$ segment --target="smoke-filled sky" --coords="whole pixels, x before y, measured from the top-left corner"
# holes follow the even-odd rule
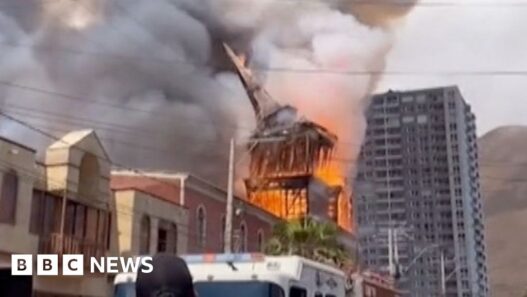
[[[447,2],[453,4],[443,7],[419,5],[414,8],[399,27],[397,40],[394,47],[388,56],[387,70],[418,72],[483,71],[527,71],[527,2],[521,1],[493,0],[455,0]],[[451,76],[439,75],[405,76],[394,76],[386,75],[379,86],[377,91],[384,91],[389,88],[402,89],[458,84],[466,100],[470,102],[477,116],[480,135],[498,126],[507,125],[527,125],[527,118],[524,114],[527,110],[527,75],[517,76]],[[524,4],[510,5],[514,2]],[[423,0],[423,4],[431,0]]]
[[[276,0],[165,0],[151,1],[129,0],[0,0],[0,106],[11,114],[58,136],[72,129],[93,128],[98,132],[114,161],[128,166],[193,171],[208,177],[221,176],[226,166],[228,139],[234,135],[241,143],[254,125],[254,114],[236,76],[218,68],[217,40],[227,40],[239,51],[248,52],[254,68],[324,69],[351,71],[383,71],[387,60],[387,71],[424,72],[421,76],[384,75],[377,86],[378,76],[346,76],[322,73],[256,71],[277,101],[295,105],[302,114],[332,129],[342,140],[339,158],[352,160],[362,139],[364,98],[373,90],[402,89],[457,84],[476,112],[481,133],[500,125],[526,123],[523,113],[527,108],[523,95],[527,76],[446,76],[429,74],[436,72],[460,71],[527,70],[526,17],[527,5],[507,6],[506,2],[482,1],[448,1],[449,5],[427,5],[425,0],[413,8],[414,1],[392,1],[409,4],[386,7],[378,5],[352,5],[350,0],[316,1]],[[40,149],[51,141],[5,119],[0,122],[0,135],[7,136]]]
[[[159,0],[153,1],[131,0],[0,0],[0,105],[3,110],[43,130],[59,135],[73,129],[95,128],[114,161],[132,167],[153,168],[194,172],[207,177],[224,177],[229,137],[236,137],[242,143],[254,125],[254,116],[237,76],[219,67],[222,61],[217,51],[218,40],[227,40],[236,50],[248,53],[252,66],[316,70],[325,69],[351,71],[382,71],[386,54],[395,40],[391,21],[402,18],[413,6],[393,7],[354,5],[352,0],[311,1],[285,0]],[[341,139],[339,158],[353,159],[361,140],[364,127],[362,113],[364,100],[375,86],[379,76],[363,76],[359,77],[314,73],[265,71],[256,73],[279,102],[296,106],[302,114],[332,129]],[[51,141],[34,132],[4,119],[0,123],[0,134],[41,149]]]
[[[257,75],[278,101],[296,106],[302,114],[332,129],[341,139],[339,159],[353,160],[361,140],[364,126],[362,112],[365,97],[374,90],[403,89],[457,84],[476,112],[481,133],[500,125],[527,123],[523,114],[527,107],[527,102],[523,97],[527,76],[443,76],[434,72],[464,71],[527,70],[527,5],[508,5],[503,1],[486,1],[450,1],[445,5],[426,5],[430,0],[423,0],[413,8],[414,1],[392,1],[409,4],[386,7],[378,5],[352,5],[352,0],[314,1],[280,0],[161,0],[151,1],[129,0],[0,0],[0,106],[11,114],[58,136],[72,129],[95,128],[114,161],[132,167],[153,168],[195,172],[208,177],[224,177],[229,137],[236,137],[241,143],[254,125],[254,116],[237,76],[218,68],[217,40],[228,40],[236,50],[248,52],[253,68],[354,71],[403,71],[426,73],[421,75],[348,76],[298,71],[257,71]],[[7,136],[40,149],[51,141],[3,118],[0,122],[0,135]]]

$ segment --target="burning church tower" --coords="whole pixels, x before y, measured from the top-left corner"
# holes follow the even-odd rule
[[[309,217],[337,222],[341,228],[351,230],[351,210],[349,199],[345,193],[343,185],[329,185],[322,179],[318,177],[317,173],[324,172],[325,167],[329,166],[338,137],[320,125],[299,116],[296,108],[279,104],[262,87],[245,65],[245,59],[237,55],[228,45],[223,45],[244,87],[256,115],[257,125],[251,136],[252,141],[249,148],[250,152],[250,175],[245,181],[248,199],[256,205],[284,219],[291,219]]]

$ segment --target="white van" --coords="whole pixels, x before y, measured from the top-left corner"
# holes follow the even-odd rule
[[[295,256],[272,257],[259,254],[222,254],[220,255],[194,255],[181,257],[187,262],[195,283],[195,287],[199,297],[345,297],[346,275],[341,271],[332,267],[299,257]],[[135,297],[135,275],[128,273],[117,274],[115,281],[115,297]]]

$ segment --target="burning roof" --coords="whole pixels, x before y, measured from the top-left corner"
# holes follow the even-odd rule
[[[250,164],[250,177],[245,181],[249,199],[254,203],[283,218],[293,218],[306,216],[329,217],[336,221],[338,203],[338,198],[342,191],[342,186],[328,185],[317,177],[317,173],[329,164],[338,137],[322,126],[305,118],[299,117],[297,109],[292,106],[278,104],[263,88],[253,76],[250,70],[246,68],[244,58],[237,56],[229,46],[224,44],[225,49],[233,64],[244,86],[255,113],[257,122],[257,127],[253,133],[250,148],[251,159]]]
[[[251,71],[245,65],[246,61],[244,55],[237,55],[225,42],[223,46],[227,55],[231,61],[245,89],[255,113],[258,124],[261,123],[264,118],[280,109],[281,105],[273,99],[270,95],[253,76]]]

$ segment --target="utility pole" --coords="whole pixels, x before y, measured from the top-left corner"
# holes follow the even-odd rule
[[[244,158],[250,154],[244,154],[235,164],[235,156],[234,152],[235,148],[235,141],[232,137],[230,143],[229,163],[228,182],[227,193],[226,210],[225,219],[224,242],[224,253],[232,253],[233,245],[233,229],[234,207],[234,185],[235,165],[239,164]],[[275,137],[271,138],[268,138],[264,140],[258,139],[251,139],[252,145],[250,149],[249,148],[249,153],[255,148],[258,143],[282,141],[286,139],[285,137]]]
[[[224,252],[228,254],[232,252],[232,240],[233,234],[232,230],[234,213],[233,212],[234,196],[233,198],[234,176],[234,151],[235,143],[233,138],[231,138],[230,145],[229,162],[228,183],[227,194],[225,223],[224,238]]]
[[[394,254],[394,263],[395,267],[394,271],[396,275],[398,273],[399,263],[399,258],[398,243],[397,228],[395,228],[393,232],[393,236]]]
[[[389,274],[392,276],[394,276],[395,272],[394,274],[393,248],[392,234],[392,230],[391,225],[388,230],[388,239],[389,265]]]
[[[442,297],[446,296],[446,278],[445,267],[445,263],[444,252],[441,252],[440,264],[441,274],[441,295]]]
[[[60,231],[60,251],[61,255],[64,254],[64,244],[65,240],[64,236],[65,230],[65,222],[66,218],[67,200],[68,202],[67,195],[67,181],[65,184],[65,188],[63,192],[63,196],[61,208],[61,212]]]

